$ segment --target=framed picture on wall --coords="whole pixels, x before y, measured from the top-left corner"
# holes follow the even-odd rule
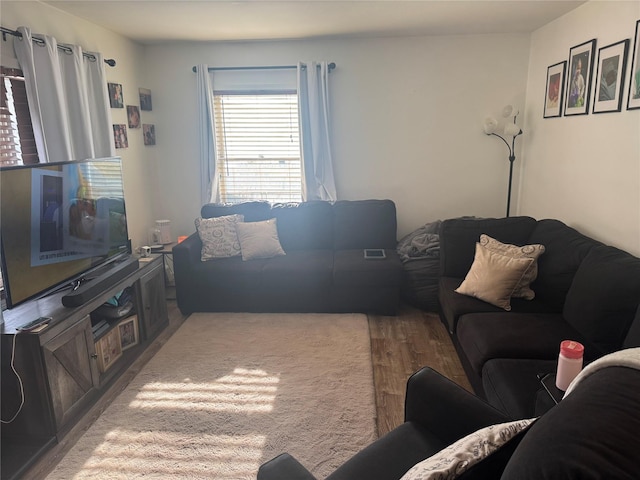
[[[155,145],[156,143],[155,129],[155,125],[151,124],[143,124],[143,129],[144,145],[147,146]]]
[[[124,108],[123,96],[122,91],[122,85],[114,83],[108,83],[108,88],[110,103],[111,108]]]
[[[140,128],[140,112],[138,106],[132,105],[127,105],[126,110],[127,108],[127,112],[128,124],[129,128]]]
[[[621,111],[624,80],[626,71],[626,59],[628,54],[629,44],[629,39],[624,40],[599,49],[598,54],[595,95],[594,96],[593,113],[617,112]]]
[[[115,148],[117,149],[124,148],[128,148],[128,140],[126,126],[125,124],[114,124],[113,127]]]
[[[564,96],[564,89],[566,70],[566,60],[548,67],[547,74],[545,98],[543,118],[547,118],[560,117],[562,113],[562,104]]]
[[[640,19],[636,23],[634,42],[634,48],[631,66],[631,75],[629,88],[627,108],[628,110],[640,108]]]
[[[566,98],[564,116],[588,114],[591,88],[591,82],[595,52],[596,40],[592,39],[570,49],[568,77],[567,81]]]
[[[140,107],[142,111],[152,111],[152,101],[151,90],[144,88],[139,88]]]

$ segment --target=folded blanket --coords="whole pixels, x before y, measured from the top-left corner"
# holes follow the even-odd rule
[[[636,348],[631,348],[618,351],[612,353],[604,356],[592,362],[583,369],[570,384],[563,398],[570,394],[583,379],[592,374],[604,368],[614,366],[621,366],[640,370],[640,347]]]

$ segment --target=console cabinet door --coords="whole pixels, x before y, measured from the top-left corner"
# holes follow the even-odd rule
[[[57,432],[91,401],[93,396],[97,392],[98,374],[95,356],[95,347],[92,333],[90,317],[88,316],[42,346],[51,398]]]
[[[138,284],[139,296],[139,314],[142,318],[142,322],[144,330],[145,339],[152,338],[168,324],[168,313],[166,299],[164,273],[163,263],[159,262],[157,266],[141,277]]]

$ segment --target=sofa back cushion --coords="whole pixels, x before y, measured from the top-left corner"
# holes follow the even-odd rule
[[[269,202],[255,201],[250,201],[234,204],[221,204],[211,203],[203,205],[201,209],[201,214],[202,218],[210,218],[238,214],[243,215],[245,222],[263,221],[272,218],[271,211],[271,206]]]
[[[285,251],[323,249],[333,249],[333,218],[332,203],[323,201],[310,201],[301,203],[281,203],[272,205],[271,215],[277,219],[278,233],[282,247]]]
[[[476,219],[478,218],[465,218],[449,219],[442,222],[440,230],[440,246],[441,276],[460,278],[465,278],[474,260],[475,246],[480,239],[480,234],[485,234],[503,243],[521,245],[528,243],[528,239],[536,224],[536,220],[530,217],[519,217]]]
[[[395,249],[397,244],[397,224],[395,203],[390,200],[367,200],[351,201],[344,200],[335,202],[333,206],[334,220],[334,250],[355,249],[376,248]]]
[[[602,244],[584,235],[560,221],[552,219],[539,220],[529,239],[529,243],[542,244],[545,248],[545,253],[538,259],[538,272],[537,279],[532,283],[531,287],[534,291],[537,299],[550,307],[552,311],[562,312],[567,293],[572,283],[577,270],[584,258],[593,247]]]
[[[563,313],[564,318],[577,330],[605,353],[620,349],[636,314],[640,300],[640,259],[614,247],[608,246],[598,246],[591,249],[578,268],[566,298]]]

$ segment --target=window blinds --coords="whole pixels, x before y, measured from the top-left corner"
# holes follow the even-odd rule
[[[251,200],[264,200],[274,202],[302,201],[301,166],[297,93],[274,93],[270,92],[261,94],[249,93],[215,93],[214,103],[216,130],[216,153],[220,187],[220,201],[234,203]]]
[[[34,164],[39,162],[33,129],[32,127],[23,74],[20,70],[2,67],[0,71],[1,90],[0,99],[0,166],[5,166]]]

